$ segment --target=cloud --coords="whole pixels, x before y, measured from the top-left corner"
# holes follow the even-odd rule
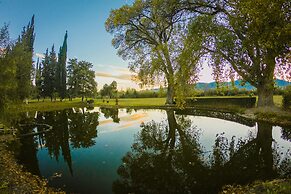
[[[42,59],[45,58],[45,55],[41,53],[35,53],[35,56]]]
[[[103,77],[112,78],[123,80],[131,80],[131,77],[133,77],[129,74],[124,74],[126,73],[115,75],[109,73],[103,72],[96,72],[95,75],[99,77]]]

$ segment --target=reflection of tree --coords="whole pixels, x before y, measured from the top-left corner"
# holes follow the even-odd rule
[[[198,134],[195,129],[191,127],[191,123],[183,117],[178,118],[178,122],[184,125],[178,125],[173,111],[167,111],[168,120],[168,124],[165,122],[158,123],[154,121],[141,125],[142,129],[132,147],[132,153],[128,153],[123,159],[123,165],[118,169],[118,173],[122,178],[114,183],[113,188],[114,192],[119,193],[184,193],[191,190],[196,179],[204,177],[198,175],[207,174],[203,165],[203,161],[200,159],[199,154],[201,149],[198,143]],[[188,169],[191,174],[192,175],[183,173]],[[196,185],[200,186],[196,180]]]
[[[274,167],[273,155],[276,151],[272,149],[272,126],[264,123],[258,123],[258,131],[256,137],[250,137],[246,140],[240,139],[236,146],[234,140],[234,136],[228,144],[228,139],[220,135],[216,138],[212,159],[212,170],[213,178],[217,180],[216,184],[220,185],[237,183],[238,184],[245,184],[251,181],[258,180],[271,179],[277,177],[277,171]],[[280,166],[275,166],[277,168]]]
[[[45,123],[50,125],[54,128],[51,129],[53,130],[48,133],[42,135],[43,140],[45,143],[45,145],[48,149],[49,154],[51,157],[55,157],[58,162],[58,159],[61,152],[64,159],[64,160],[68,165],[71,174],[73,173],[71,156],[69,144],[68,118],[67,113],[66,111],[56,111],[52,112],[38,113],[37,122],[40,123]]]
[[[69,115],[69,119],[70,139],[71,143],[74,148],[78,148],[82,147],[87,148],[93,146],[95,143],[94,137],[95,139],[97,136],[97,130],[99,114],[98,112],[92,112],[94,113],[86,112],[82,111],[82,113],[70,113]]]
[[[32,136],[27,136],[29,137],[22,138],[18,141],[20,141],[20,148],[17,153],[16,156],[17,160],[21,161],[21,162],[27,170],[36,175],[40,175],[40,172],[38,164],[37,153],[37,145],[36,137]],[[30,133],[32,128],[30,127],[32,126],[28,125],[20,128],[21,133]]]
[[[287,128],[283,127],[282,130],[282,138],[287,140],[290,141],[291,141],[291,128]]]
[[[113,122],[118,123],[119,123],[120,119],[118,116],[119,111],[118,108],[100,108],[101,112],[103,113],[105,118],[108,119],[110,116],[113,120]]]
[[[247,139],[240,139],[236,141],[234,136],[230,141],[222,134],[218,135],[214,143],[213,151],[208,162],[201,150],[202,149],[198,142],[198,136],[199,132],[192,126],[190,120],[182,116],[176,118],[173,111],[167,111],[168,123],[164,121],[159,123],[153,121],[141,125],[141,131],[137,136],[131,152],[126,154],[123,158],[123,164],[119,167],[118,172],[121,178],[113,183],[113,191],[117,193],[217,193],[223,185],[236,183],[243,184],[259,179],[270,179],[282,174],[282,165],[290,164],[290,160],[283,159],[278,154],[276,160],[281,162],[275,162],[273,158],[277,152],[272,147],[273,142],[272,137],[272,127],[264,123],[258,123],[258,131],[256,137],[249,136]]]
[[[47,124],[52,126],[52,130],[46,133],[43,133],[37,136],[30,136],[20,139],[21,145],[17,153],[18,158],[20,162],[32,172],[36,174],[40,174],[38,165],[37,156],[37,148],[39,147],[46,146],[48,150],[49,155],[54,158],[58,161],[61,153],[64,160],[67,164],[71,174],[73,174],[71,153],[70,148],[70,141],[72,146],[76,148],[85,147],[89,147],[95,144],[94,138],[97,137],[97,131],[98,119],[99,113],[91,113],[82,111],[82,112],[73,113],[73,111],[63,110],[65,111],[38,112],[37,117],[35,121],[40,124]],[[21,129],[21,134],[31,133],[35,126],[31,124],[29,125],[24,125]],[[45,126],[39,125],[34,129],[38,132],[45,130]],[[31,123],[33,119],[29,118],[30,119],[25,119],[20,123]]]

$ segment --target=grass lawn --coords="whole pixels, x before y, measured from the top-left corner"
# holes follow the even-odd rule
[[[10,112],[15,112],[36,111],[48,111],[59,110],[74,107],[83,107],[87,105],[86,103],[81,101],[81,98],[74,98],[71,102],[67,99],[61,102],[60,102],[58,98],[55,102],[51,102],[50,99],[45,99],[44,102],[41,100],[39,101],[35,99],[31,100],[28,101],[28,104],[23,103],[19,104],[10,104],[8,108],[9,113]],[[118,99],[118,103],[119,107],[148,107],[150,108],[161,107],[165,105],[166,98],[121,98],[123,99]],[[102,99],[94,99],[94,106],[115,106],[116,102],[115,103],[115,99],[110,99],[108,104],[106,100],[104,103]],[[282,96],[274,96],[274,102],[276,106],[281,107],[282,105]],[[245,97],[243,96],[211,96],[209,97],[198,97],[201,98],[226,98],[230,97],[232,98],[236,98]]]
[[[273,99],[274,97],[274,104],[279,107],[282,107],[282,103],[283,97],[280,95],[274,95]]]
[[[60,110],[73,107],[83,107],[87,105],[81,101],[81,98],[76,98],[71,101],[70,102],[67,98],[66,100],[61,102],[58,100],[54,102],[51,102],[50,99],[45,99],[44,103],[41,99],[39,102],[36,100],[30,100],[29,99],[28,104],[23,103],[19,104],[10,104],[8,108],[8,111],[11,112],[16,112],[35,111],[47,111]]]
[[[122,107],[138,107],[136,106],[145,107],[149,107],[164,106],[166,101],[166,99],[164,98],[123,98],[122,99],[118,99],[118,105]],[[94,105],[97,106],[114,106],[116,103],[115,99],[110,99],[108,104],[106,100],[104,103],[102,99],[95,99]]]

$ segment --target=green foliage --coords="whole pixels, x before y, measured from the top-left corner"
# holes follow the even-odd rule
[[[16,81],[17,85],[16,92],[16,97],[21,100],[25,100],[24,99],[29,97],[30,92],[32,83],[31,81],[33,66],[33,59],[32,61],[33,53],[33,46],[35,37],[34,30],[34,16],[33,16],[30,23],[25,27],[24,27],[21,35],[19,39],[16,43],[12,48],[12,52],[11,53],[14,59],[14,61],[16,65]]]
[[[283,106],[286,110],[287,109],[291,106],[291,85],[289,86],[287,86],[284,91],[283,96]]]
[[[55,53],[54,45],[53,45],[50,52],[49,53],[47,48],[45,55],[45,56],[42,62],[43,67],[43,71],[41,74],[43,78],[43,97],[48,96],[52,99],[51,100],[53,99],[53,93],[57,92],[56,83],[56,76],[57,60],[56,51]]]
[[[279,59],[284,59],[285,55],[289,52],[290,44],[290,16],[288,12],[290,5],[286,0],[273,1],[265,0],[250,0],[240,1],[233,0],[225,2],[216,2],[220,13],[215,15],[202,15],[194,19],[190,31],[190,38],[193,42],[197,42],[201,41],[201,48],[212,56],[212,65],[220,69],[224,68],[227,65],[231,65],[234,70],[246,81],[258,88],[259,98],[258,106],[267,106],[273,104],[271,96],[273,91],[273,79],[276,62]],[[281,63],[286,66],[287,64]]]
[[[117,82],[115,81],[113,81],[110,85],[106,84],[105,83],[103,87],[100,91],[100,94],[102,98],[107,97],[112,98],[116,98],[118,97]]]
[[[100,94],[102,98],[107,97],[112,98],[117,95],[117,82],[115,81],[113,81],[110,85],[106,84],[104,84],[102,89],[100,90]]]
[[[106,22],[106,30],[114,35],[112,43],[118,50],[118,54],[126,60],[130,60],[130,70],[137,73],[137,80],[142,85],[150,85],[164,81],[168,88],[167,97],[167,104],[172,104],[175,93],[181,98],[185,96],[184,93],[186,88],[184,84],[191,84],[194,80],[197,70],[197,62],[199,58],[196,49],[192,49],[194,45],[189,42],[183,42],[187,32],[187,26],[190,19],[193,15],[188,12],[179,12],[180,8],[179,1],[156,0],[152,1],[148,0],[143,1],[137,0],[132,4],[124,6],[118,9],[112,11]]]
[[[66,94],[66,88],[67,70],[66,66],[67,56],[67,30],[64,39],[63,45],[64,46],[60,47],[58,61],[56,75],[57,87],[56,85],[57,90],[60,95],[61,99],[65,98]]]
[[[3,108],[8,101],[12,101],[23,100],[29,96],[31,91],[31,85],[32,65],[33,47],[35,35],[34,32],[34,16],[33,16],[30,23],[25,27],[15,43],[10,41],[8,29],[8,25],[4,24],[4,25],[0,30],[0,87],[0,109]]]
[[[218,105],[226,106],[230,105],[231,106],[238,106],[246,108],[251,108],[255,106],[256,102],[256,97],[233,97],[217,98],[213,97],[211,98],[187,98],[186,101],[187,105],[190,106],[201,106],[199,105],[208,106],[220,106]]]
[[[12,64],[12,56],[7,54],[9,47],[8,47],[10,43],[9,36],[8,25],[5,24],[0,30],[0,70],[1,68],[0,75],[0,109],[3,109],[10,95],[15,91],[16,87],[17,86],[15,82],[16,72],[16,67],[13,62]]]
[[[129,88],[125,90],[127,91],[119,91],[119,97],[122,98],[161,98],[166,97],[166,93],[163,88],[158,91],[158,92],[150,90],[142,90],[138,91],[135,89],[134,89]]]
[[[73,97],[78,97],[82,96],[82,101],[84,97],[93,97],[97,92],[97,84],[95,80],[95,72],[92,70],[93,64],[85,61],[79,61],[78,63],[77,59],[71,59],[69,60],[68,73],[68,91],[70,96]]]

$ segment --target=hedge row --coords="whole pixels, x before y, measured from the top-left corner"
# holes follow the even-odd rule
[[[256,101],[256,97],[230,97],[228,98],[192,98],[186,99],[186,105],[189,106],[197,106],[201,105],[206,106],[215,106],[219,105],[223,106],[227,106],[231,105],[238,106],[246,108],[250,108],[255,107]]]
[[[286,109],[290,108],[291,104],[291,86],[287,86],[283,94],[283,107]]]

